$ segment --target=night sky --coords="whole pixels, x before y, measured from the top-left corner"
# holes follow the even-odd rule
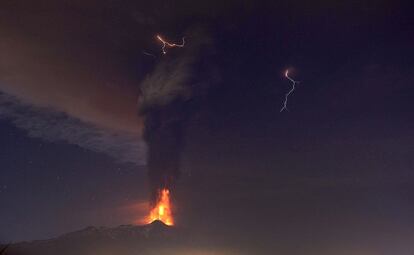
[[[158,168],[179,170],[173,185],[173,199],[177,224],[207,239],[211,237],[211,244],[240,248],[258,254],[271,250],[294,254],[414,254],[414,123],[413,119],[414,81],[414,22],[408,7],[395,1],[242,1],[102,1],[6,1],[0,5],[0,243],[50,238],[89,226],[112,226],[135,223],[147,213],[145,205],[149,202]],[[185,36],[185,48],[169,48],[163,56],[157,33],[177,43]],[[283,73],[288,69],[291,77],[300,82],[289,98],[287,111],[280,112],[285,94],[292,86]],[[148,166],[148,158],[156,161],[154,173]],[[156,122],[161,131],[151,133]]]

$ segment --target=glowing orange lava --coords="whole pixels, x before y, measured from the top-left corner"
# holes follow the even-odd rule
[[[148,217],[148,224],[151,223],[156,220],[162,221],[165,224],[169,226],[173,226],[174,224],[174,219],[173,219],[171,203],[170,198],[170,191],[165,188],[160,190],[158,196],[158,200],[155,206],[150,212],[149,216]]]

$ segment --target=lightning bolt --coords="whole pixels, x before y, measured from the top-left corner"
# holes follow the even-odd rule
[[[292,79],[289,75],[289,70],[286,70],[285,73],[285,77],[292,83],[292,87],[291,90],[287,91],[289,92],[285,94],[285,99],[283,103],[283,106],[280,111],[281,113],[284,110],[288,110],[287,106],[289,95],[294,92],[296,84],[299,83],[299,82]]]
[[[182,43],[181,44],[171,43],[165,40],[159,35],[157,35],[156,38],[163,44],[162,49],[162,53],[165,55],[167,53],[166,48],[169,47],[169,48],[180,47],[180,48],[184,47],[185,43],[185,39],[183,36],[182,41]]]

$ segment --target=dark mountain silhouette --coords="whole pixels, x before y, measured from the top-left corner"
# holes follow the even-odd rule
[[[156,221],[150,224],[142,226],[128,225],[122,225],[114,228],[102,227],[95,227],[91,226],[81,230],[62,235],[53,239],[17,243],[10,245],[6,251],[2,255],[88,255],[97,254],[101,255],[112,254],[122,255],[153,254],[165,254],[165,251],[174,250],[183,245],[185,238],[183,232],[179,229],[174,227],[170,227],[159,221]]]
[[[4,255],[9,245],[7,245],[1,246],[0,244],[0,255]]]

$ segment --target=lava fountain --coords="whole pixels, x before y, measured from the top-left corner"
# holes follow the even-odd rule
[[[169,226],[173,226],[174,224],[174,218],[173,218],[171,202],[170,196],[170,192],[167,188],[163,188],[158,191],[158,197],[154,207],[151,210],[148,216],[147,221],[148,224],[153,222],[154,221],[158,220]]]

